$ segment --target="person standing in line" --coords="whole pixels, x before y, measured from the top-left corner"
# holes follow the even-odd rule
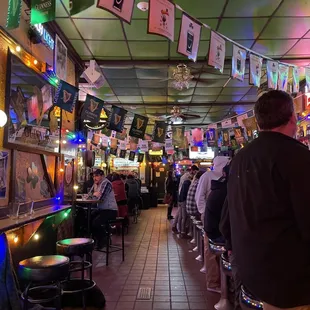
[[[200,214],[198,210],[197,205],[195,200],[195,196],[198,184],[200,178],[204,172],[202,171],[198,171],[194,177],[189,188],[186,201],[186,211],[189,216],[194,216],[198,219],[200,219]]]
[[[168,220],[172,220],[173,218],[172,213],[174,202],[175,183],[173,176],[173,171],[169,170],[167,173],[167,177],[165,181],[165,199],[164,203],[168,204],[167,214],[167,218]]]
[[[216,156],[213,161],[213,170],[205,172],[200,178],[195,196],[195,199],[199,213],[201,214],[201,220],[204,224],[204,217],[207,199],[211,191],[211,180],[218,180],[222,175],[223,168],[230,162],[230,158],[225,156]],[[219,265],[216,260],[216,256],[210,252],[209,247],[209,243],[207,235],[205,233],[204,238],[204,267],[201,271],[206,273],[206,280],[207,290],[213,292],[220,293],[220,278]]]
[[[264,302],[264,310],[286,309],[290,308],[303,310],[310,309],[310,228],[309,185],[307,181],[310,174],[310,152],[306,146],[294,139],[297,129],[297,121],[292,97],[285,92],[273,90],[261,96],[255,104],[255,115],[260,132],[258,137],[244,148],[238,152],[232,163],[230,176],[228,184],[228,206],[231,230],[232,247],[242,284],[255,296]]]

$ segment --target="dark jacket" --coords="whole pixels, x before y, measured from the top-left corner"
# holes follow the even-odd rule
[[[222,209],[227,193],[227,183],[225,177],[218,180],[211,180],[211,191],[207,199],[204,220],[204,229],[209,239],[216,239],[222,237],[222,235],[219,229],[220,222],[221,218]]]
[[[310,212],[309,199],[310,153],[307,147],[296,140],[282,134],[274,132],[261,132],[260,136],[239,152],[233,160],[228,185],[228,204],[230,220],[232,241],[232,247],[242,282],[255,296],[269,304],[283,308],[289,308],[310,304]]]
[[[139,197],[140,195],[140,190],[138,182],[134,179],[127,179],[125,186],[128,200],[129,199],[134,199]]]
[[[188,180],[188,179],[184,181],[180,192],[178,201],[181,202],[186,202],[186,200],[188,192],[191,182],[191,180]]]
[[[166,193],[170,194],[172,195],[176,189],[175,184],[175,182],[173,178],[167,178],[165,182],[165,189]]]
[[[230,251],[232,250],[231,239],[231,231],[229,213],[228,206],[228,202],[227,197],[222,208],[222,212],[221,217],[220,224],[219,228],[222,235],[225,239],[225,246],[226,250]]]

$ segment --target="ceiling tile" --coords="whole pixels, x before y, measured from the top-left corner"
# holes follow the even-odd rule
[[[132,20],[131,24],[124,23],[124,26],[126,34],[128,40],[135,40],[142,41],[140,40],[153,41],[167,41],[164,37],[147,33],[147,30],[148,24],[147,20]]]
[[[227,19],[223,18],[221,22],[218,31],[223,34],[234,40],[243,39],[256,39],[259,34],[265,25],[268,19],[266,18],[245,18],[239,19],[241,18],[235,18]]]
[[[153,88],[163,88],[167,87],[168,83],[168,81],[157,80],[153,79],[139,79],[138,82],[140,87]]]
[[[202,88],[196,88],[195,93],[195,95],[219,95],[220,91],[221,93],[222,88],[218,87],[213,87],[215,88],[209,87],[202,87],[204,88],[200,87]]]
[[[227,79],[207,79],[201,80],[197,83],[197,87],[223,87],[227,81],[229,79],[225,78]]]
[[[103,68],[102,70],[104,74],[107,79],[111,78],[114,79],[136,79],[136,74],[135,69],[113,69]],[[124,87],[123,85],[122,87]]]
[[[245,95],[250,89],[250,87],[244,87],[240,88],[236,87],[225,87],[222,92],[221,95]]]
[[[246,112],[252,109],[253,109],[254,105],[236,105],[233,107],[233,111],[237,113],[237,114],[241,114]]]
[[[84,39],[89,40],[124,40],[124,37],[120,21],[118,20],[100,20],[96,19],[94,20],[88,19],[74,19],[74,22],[79,31]]]
[[[145,58],[146,59],[152,57],[156,58],[163,57],[167,57],[168,53],[168,42],[131,42],[133,41],[129,42],[129,46],[131,53],[134,58],[141,57]]]
[[[164,80],[168,78],[168,72],[167,68],[151,69],[138,69],[137,67],[136,71],[137,77],[140,79],[152,79],[159,80],[163,82],[166,82],[162,80]],[[156,82],[155,80],[154,82]]]
[[[261,54],[268,56],[281,56],[285,54],[297,41],[298,40],[287,39],[289,40],[277,40],[273,39],[275,40],[258,40],[255,45],[254,44],[253,50]]]
[[[248,102],[256,102],[257,100],[257,95],[245,95],[241,100],[241,101]]]
[[[266,16],[270,16],[273,12],[278,6],[280,4],[281,0],[272,0],[274,1],[266,0],[255,1],[241,0],[236,0],[232,1],[229,1],[225,11],[224,17],[250,17],[255,16],[253,17]]]
[[[115,96],[110,96],[108,97],[104,100],[108,103],[118,103],[119,101],[117,97]]]
[[[95,3],[94,5],[84,11],[80,12],[80,13],[73,16],[74,19],[79,18],[86,18],[84,17],[91,18],[99,19],[101,18],[105,18],[118,20],[118,18],[114,15],[105,10],[98,8],[97,7]],[[96,3],[98,2],[96,1],[95,1]]]
[[[199,103],[210,102],[214,102],[217,98],[219,96],[212,96],[214,95],[207,96],[203,95],[205,96],[200,96],[194,95],[192,101],[192,103]]]
[[[168,96],[168,102],[171,103],[190,103],[192,100],[192,96]]]
[[[293,0],[295,1],[289,0],[284,0],[284,1],[275,15],[278,16],[310,16],[310,0]]]
[[[309,55],[310,57],[310,39],[301,39],[288,53],[288,55],[304,55],[302,56]]]
[[[138,83],[136,79],[108,79],[108,81],[110,85],[112,88],[117,87],[117,88],[124,87],[128,87],[139,88]]]
[[[71,20],[68,18],[60,18],[56,19],[57,24],[58,24],[68,39],[81,39],[81,37],[75,27]]]
[[[132,18],[135,19],[148,19],[148,11],[141,11],[141,10],[137,8],[137,4],[142,1],[140,0],[135,0],[134,11],[133,9],[133,14]]]
[[[176,0],[175,3],[179,5],[182,9],[192,16],[193,16],[198,19],[203,18],[215,17],[219,17],[221,14],[223,10],[226,0],[219,0],[215,1],[209,2],[209,6],[207,3],[206,5],[206,0],[195,0],[194,2],[186,0]],[[182,11],[176,10],[176,17],[180,17],[182,15]]]
[[[222,106],[216,105],[218,106],[212,106],[211,111],[210,109],[210,113],[228,113],[231,109],[232,106]]]
[[[142,97],[140,96],[118,96],[119,101],[123,103],[143,103]]]
[[[165,88],[161,89],[151,88],[141,88],[142,95],[145,96],[166,96],[167,94],[167,89]]]
[[[85,44],[84,41],[80,40],[70,40],[70,42],[78,54],[83,58],[83,56],[92,56],[89,50]]]
[[[248,88],[249,86],[249,81],[250,80],[246,79],[242,82],[236,79],[232,79],[228,82],[227,87],[236,87],[240,88],[244,87]]]
[[[240,96],[227,96],[229,95],[225,96],[222,95],[218,97],[217,102],[237,102],[242,98],[241,94]]]
[[[173,79],[169,79],[168,82],[168,87],[170,88],[174,88],[174,81]],[[197,83],[195,83],[197,82],[192,80],[190,81],[189,82],[189,88],[195,87]]]
[[[188,96],[193,94],[194,90],[194,88],[185,89],[181,90],[181,91],[174,88],[168,88],[168,95],[175,96]]]
[[[267,26],[260,37],[260,39],[275,39],[273,38],[281,39],[285,39],[298,38],[302,37],[305,33],[309,31],[310,27],[310,17],[300,18],[286,17],[284,18],[272,18],[272,19]]]
[[[143,98],[144,102],[149,103],[156,102],[160,103],[158,102],[167,102],[167,96],[143,96]]]
[[[55,14],[56,18],[59,17],[68,17],[68,15],[61,1],[56,1],[56,12]]]
[[[208,105],[201,107],[190,107],[190,110],[189,108],[188,113],[192,114],[199,113],[206,113],[210,110],[211,106],[206,106]]]
[[[114,86],[113,90],[116,96],[140,96],[140,89],[138,88],[124,88],[126,87],[120,88],[115,88]]]
[[[125,41],[120,42],[112,41],[104,41],[106,42],[98,41],[86,41],[86,43],[89,47],[92,53],[95,57],[104,57],[109,56],[116,57],[125,56],[129,56],[129,54],[127,46],[125,42]]]

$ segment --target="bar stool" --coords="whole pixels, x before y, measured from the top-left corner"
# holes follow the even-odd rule
[[[225,248],[225,244],[223,243],[217,243],[210,239],[209,240],[209,247],[211,252],[217,256],[221,256],[226,250]]]
[[[202,229],[201,234],[201,240],[202,256],[203,260],[201,261],[204,263],[204,242],[205,234],[204,229]],[[206,268],[205,264],[203,264],[203,266],[200,270],[200,272],[205,274],[206,272]]]
[[[23,300],[23,309],[28,310],[28,303],[37,304],[48,303],[54,301],[55,303],[56,310],[61,310],[61,298],[62,294],[61,285],[61,281],[67,277],[69,272],[69,258],[59,255],[51,255],[47,256],[38,256],[19,261],[18,274],[21,279],[26,281],[29,283],[21,296]]]
[[[202,222],[200,221],[195,220],[194,225],[195,223],[194,232],[195,237],[195,241],[196,247],[191,251],[198,252],[199,244],[200,237],[199,239],[200,233],[200,229],[197,227],[202,226]]]
[[[197,243],[198,251],[199,255],[195,258],[196,260],[202,262],[203,260],[203,252],[204,252],[203,250],[204,248],[201,241],[202,241],[202,232],[204,231],[203,226],[199,225],[195,226],[197,227],[197,238],[198,236]]]
[[[117,218],[113,220],[109,220],[107,223],[106,239],[106,243],[105,250],[96,250],[100,252],[106,253],[106,266],[108,266],[109,262],[109,254],[115,252],[122,251],[122,261],[124,261],[125,257],[124,233],[125,225],[125,219],[122,217],[117,217]],[[111,226],[116,224],[120,224],[121,226],[122,245],[118,246],[112,245],[111,234]]]
[[[263,302],[259,300],[255,297],[242,285],[241,288],[240,301],[241,308],[245,310],[252,309],[263,309]]]
[[[192,237],[193,237],[193,219],[195,219],[195,218],[194,216],[190,216],[189,227],[189,231],[187,235],[187,236]]]
[[[189,242],[192,244],[196,244],[195,235],[195,231],[196,223],[197,221],[195,217],[191,217],[192,223],[192,237],[193,239]]]
[[[221,255],[220,265],[221,279],[221,296],[220,301],[216,304],[214,306],[215,309],[220,310],[228,310],[233,309],[233,305],[230,302],[228,298],[228,293],[229,295],[228,288],[228,279],[233,276],[232,275],[231,262],[230,264],[229,258],[226,252]]]
[[[95,287],[96,283],[92,279],[92,252],[94,248],[94,240],[89,238],[73,238],[61,240],[56,243],[57,253],[69,257],[70,261],[70,265],[69,274],[66,280],[62,284],[63,286],[64,294],[69,294],[82,293],[82,299],[83,309],[86,309],[85,301],[85,297],[84,293],[89,290]],[[71,278],[71,274],[81,271],[81,278]],[[85,271],[89,270],[89,278],[85,278]],[[77,255],[81,260],[74,260]]]

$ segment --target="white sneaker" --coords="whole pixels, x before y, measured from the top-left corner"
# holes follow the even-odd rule
[[[204,267],[203,266],[200,270],[201,273],[205,273],[206,275],[206,268]]]

